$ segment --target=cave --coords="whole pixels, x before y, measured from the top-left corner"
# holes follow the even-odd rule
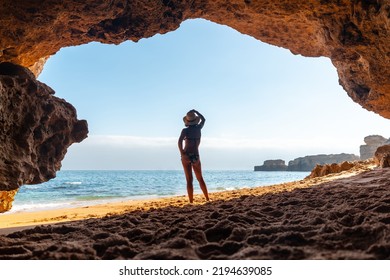
[[[21,185],[41,183],[55,177],[68,148],[73,143],[80,142],[87,137],[88,129],[86,120],[78,120],[76,110],[72,105],[54,95],[54,91],[49,85],[39,82],[36,78],[42,70],[47,59],[64,47],[96,42],[116,44],[129,40],[136,42],[143,38],[174,31],[187,19],[201,18],[232,27],[238,31],[270,44],[288,49],[293,53],[309,57],[329,57],[337,70],[340,84],[353,101],[385,118],[390,118],[390,60],[389,30],[390,18],[390,4],[386,0],[378,1],[291,1],[287,0],[267,1],[234,0],[230,1],[191,0],[133,1],[120,0],[104,1],[44,1],[38,4],[34,1],[19,1],[5,0],[0,10],[1,17],[0,78],[0,118],[2,125],[0,132],[1,141],[0,160],[0,211],[10,210],[13,195]]]

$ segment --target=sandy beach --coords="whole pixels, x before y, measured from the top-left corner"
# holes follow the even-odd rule
[[[210,194],[211,202],[205,203],[201,196],[196,196],[194,205],[189,204],[185,196],[143,201],[133,201],[76,208],[62,209],[39,212],[29,212],[0,215],[0,259],[390,259],[390,169],[376,169],[366,164],[347,171],[322,177],[270,186],[214,193]]]

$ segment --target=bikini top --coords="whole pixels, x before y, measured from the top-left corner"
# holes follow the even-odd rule
[[[187,140],[191,140],[195,141],[196,140],[200,140],[201,136],[201,128],[198,126],[189,126],[189,127],[185,129],[185,139]]]

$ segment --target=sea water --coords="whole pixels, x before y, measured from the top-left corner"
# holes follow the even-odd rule
[[[68,207],[78,207],[103,203],[166,197],[186,194],[186,183],[183,170],[160,171],[138,171],[67,171],[57,171],[57,177],[47,182],[36,185],[26,185],[21,187],[15,198],[12,209],[9,213],[25,211],[35,211]],[[307,176],[308,172],[266,172],[260,171],[256,172],[248,170],[244,171],[230,170],[226,171],[206,170],[202,172],[209,191],[212,192],[264,186],[299,180]],[[198,183],[194,177],[194,193],[201,193]]]

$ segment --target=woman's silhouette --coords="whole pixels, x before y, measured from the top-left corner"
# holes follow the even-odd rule
[[[187,190],[190,203],[194,202],[193,201],[193,179],[192,170],[193,170],[198,181],[201,189],[207,201],[209,201],[207,186],[206,185],[202,175],[201,163],[199,155],[199,148],[201,137],[201,130],[204,126],[205,120],[204,116],[195,110],[190,110],[183,118],[184,123],[186,127],[182,131],[178,141],[178,145],[181,155],[181,159],[185,174],[187,183]],[[183,145],[183,140],[184,142],[184,148]]]

